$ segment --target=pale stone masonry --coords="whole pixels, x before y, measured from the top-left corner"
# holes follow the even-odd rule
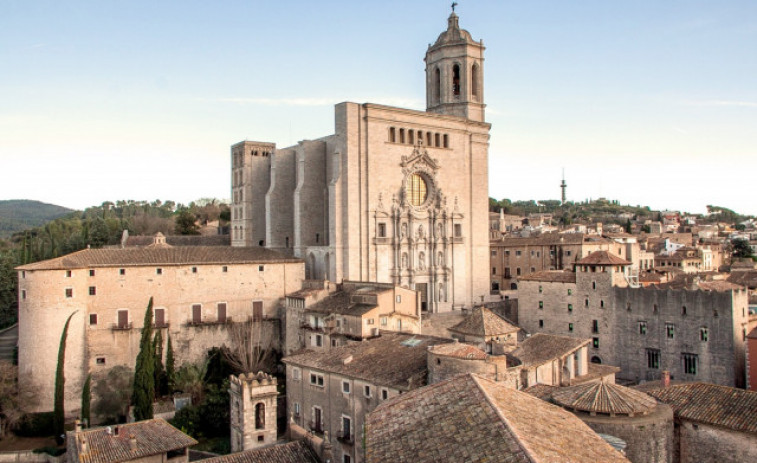
[[[546,333],[592,339],[589,356],[593,362],[615,365],[621,368],[618,378],[634,381],[659,379],[660,371],[668,369],[675,380],[706,381],[729,386],[743,386],[745,378],[745,331],[748,321],[748,298],[746,289],[726,282],[699,282],[688,288],[640,287],[630,284],[627,273],[629,263],[609,253],[597,252],[576,264],[575,271],[552,271],[540,272],[521,278],[518,291],[520,326],[530,333]]]
[[[335,106],[335,133],[316,140],[305,140],[292,147],[278,148],[272,143],[245,141],[231,146],[232,182],[232,246],[262,246],[305,259],[307,279],[350,280],[390,283],[420,292],[422,311],[443,312],[472,306],[489,296],[489,278],[485,263],[488,253],[488,147],[490,126],[484,119],[483,44],[472,39],[469,33],[459,27],[457,14],[450,15],[447,28],[426,52],[427,111],[418,111],[374,104],[341,103]]]
[[[37,403],[30,411],[52,410],[58,343],[66,318],[72,314],[66,349],[66,413],[74,415],[80,406],[80,392],[88,372],[96,378],[114,366],[124,365],[134,369],[146,307],[151,296],[154,300],[154,328],[163,330],[163,341],[171,336],[177,364],[202,360],[209,348],[229,343],[228,328],[232,323],[250,318],[263,320],[268,329],[273,330],[274,347],[278,347],[280,311],[286,294],[300,289],[304,276],[303,261],[261,248],[203,247],[191,246],[171,247],[158,237],[154,246],[142,248],[105,249],[87,249],[58,258],[18,267],[19,289],[19,382],[21,389],[37,391]]]
[[[230,443],[232,452],[240,452],[272,445],[277,441],[277,379],[263,372],[255,374],[251,373],[230,377]]]

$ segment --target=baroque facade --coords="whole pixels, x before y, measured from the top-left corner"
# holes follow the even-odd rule
[[[278,148],[272,143],[244,141],[231,146],[232,180],[232,245],[239,247],[262,246],[304,259],[308,278],[339,282],[346,280],[391,283],[419,291],[422,311],[443,312],[470,306],[489,295],[487,269],[479,264],[488,256],[488,145],[490,125],[484,119],[483,44],[459,27],[457,14],[451,13],[447,28],[426,52],[427,110],[421,111],[372,104],[340,103],[335,108],[335,134],[314,140],[305,140],[292,147]]]

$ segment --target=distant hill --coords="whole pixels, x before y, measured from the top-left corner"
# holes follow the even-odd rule
[[[0,200],[0,238],[9,238],[13,233],[35,227],[41,226],[48,222],[57,218],[62,217],[74,211],[64,207],[40,202],[32,200]]]

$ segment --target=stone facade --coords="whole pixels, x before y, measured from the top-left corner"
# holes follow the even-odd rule
[[[67,414],[75,414],[80,405],[80,392],[88,372],[96,378],[118,364],[134,368],[146,308],[150,296],[154,298],[155,328],[163,330],[163,341],[171,337],[177,365],[202,360],[209,348],[229,342],[227,326],[256,316],[271,322],[263,324],[272,331],[274,342],[279,343],[279,326],[275,321],[279,318],[285,295],[300,289],[304,275],[304,264],[298,259],[285,258],[274,252],[258,249],[243,252],[229,247],[205,248],[183,247],[163,250],[145,249],[86,250],[60,258],[19,267],[19,286],[22,296],[19,301],[19,383],[23,389],[37,391],[37,404],[31,411],[44,411],[52,409],[56,362],[60,333],[67,317],[72,314],[67,341],[65,369]],[[247,262],[233,262],[246,252],[265,253]],[[208,262],[207,256],[219,252],[218,261]],[[230,252],[236,253],[237,258],[225,255]]]
[[[240,452],[270,445],[277,441],[277,379],[260,371],[257,375],[252,374],[236,376],[231,376],[229,392],[230,396],[230,430],[231,452]]]
[[[751,461],[757,461],[757,435],[753,433],[745,433],[737,432],[717,426],[686,420],[680,420],[676,430],[676,437],[679,444],[677,453],[673,462],[682,463],[741,463]]]
[[[303,141],[294,146],[278,149],[272,143],[242,142],[232,146],[232,242],[234,246],[263,246],[305,259],[307,278],[335,281],[352,280],[391,283],[419,291],[423,311],[444,312],[470,306],[487,296],[489,283],[486,268],[479,265],[488,255],[488,230],[480,225],[488,221],[488,145],[490,125],[484,121],[483,76],[483,45],[459,27],[456,14],[449,18],[448,28],[426,54],[428,107],[425,112],[372,104],[340,103],[335,108],[335,134],[318,139]]]
[[[530,333],[540,332],[592,339],[589,354],[593,362],[615,365],[622,369],[617,377],[637,382],[658,379],[661,371],[667,368],[675,380],[706,381],[729,386],[743,386],[745,377],[744,330],[747,323],[747,291],[736,287],[720,290],[709,290],[705,282],[697,290],[630,287],[626,280],[624,270],[611,266],[583,267],[579,265],[575,272],[543,272],[522,279],[518,290],[520,326]]]

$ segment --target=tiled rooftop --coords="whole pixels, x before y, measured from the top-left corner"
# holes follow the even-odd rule
[[[284,363],[342,375],[348,377],[361,379],[377,385],[391,387],[401,390],[409,390],[425,384],[427,372],[427,347],[452,342],[452,340],[427,336],[382,331],[380,336],[358,343],[332,348],[327,352],[307,350],[284,358]]]
[[[586,383],[574,386],[560,388],[552,393],[552,400],[559,405],[573,410],[610,415],[626,415],[630,416],[647,414],[657,406],[657,400],[642,392],[612,383],[599,381]]]
[[[478,307],[461,322],[447,330],[456,333],[477,336],[495,336],[513,333],[517,333],[520,329],[504,320],[504,319],[485,307]]]
[[[352,300],[353,291],[340,291],[326,297],[322,300],[306,308],[306,312],[313,312],[329,314],[333,313],[347,315],[360,316],[378,306],[374,304],[353,303]]]
[[[118,436],[114,427],[89,429],[76,433],[77,448],[81,448],[81,441],[86,439],[87,451],[79,453],[79,463],[114,463],[133,460],[163,453],[195,445],[197,441],[172,426],[162,419],[157,418],[138,422],[118,425]],[[130,440],[131,435],[136,439],[136,450],[132,450]]]
[[[631,262],[625,260],[607,251],[594,251],[586,257],[576,262],[576,265],[631,265]]]
[[[571,283],[576,283],[576,275],[574,272],[566,270],[545,270],[543,271],[535,272],[518,278],[521,281],[539,281],[548,282]]]
[[[453,342],[454,343],[442,344],[430,347],[429,352],[438,355],[463,359],[484,360],[487,358],[487,354],[482,350],[477,347],[465,343]]]
[[[303,262],[299,259],[291,258],[274,251],[259,247],[192,246],[181,247],[142,247],[115,249],[86,249],[57,258],[20,266],[18,270],[54,270],[103,267],[123,267],[136,266],[206,264],[228,265],[254,263],[270,263]]]
[[[366,463],[375,463],[392,461],[426,463],[465,462],[552,463],[616,463],[628,461],[575,416],[564,410],[529,395],[475,375],[460,376],[398,396],[382,404],[369,414],[366,421]]]
[[[671,406],[676,416],[680,418],[730,429],[736,431],[757,434],[757,392],[706,383],[698,382],[696,383],[686,383],[656,388],[642,388],[646,393]]]
[[[546,334],[542,333],[538,333],[523,341],[511,354],[520,360],[525,368],[534,365],[540,365],[555,358],[558,358],[569,354],[581,347],[588,344],[591,340],[578,338]]]
[[[202,460],[205,463],[320,463],[320,461],[315,453],[304,440],[300,440],[280,445],[276,445]]]

